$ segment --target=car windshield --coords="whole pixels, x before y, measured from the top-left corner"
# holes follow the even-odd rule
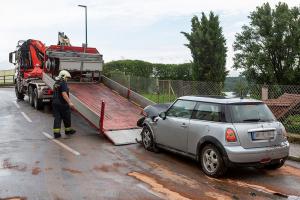
[[[232,122],[235,123],[240,123],[259,122],[265,122],[274,121],[275,119],[274,115],[272,113],[269,108],[265,104],[261,103],[262,104],[244,104],[234,105],[230,105],[232,117]]]

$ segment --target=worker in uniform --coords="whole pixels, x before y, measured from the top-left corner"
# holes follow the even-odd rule
[[[74,106],[69,97],[69,91],[67,83],[67,79],[71,77],[70,73],[66,70],[62,70],[59,74],[53,87],[53,98],[52,103],[54,119],[54,123],[53,128],[54,138],[58,138],[61,137],[61,121],[63,121],[65,129],[65,134],[67,135],[71,135],[75,133],[76,132],[71,126],[71,110]]]

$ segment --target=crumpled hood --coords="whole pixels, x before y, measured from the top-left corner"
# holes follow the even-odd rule
[[[148,106],[144,108],[144,112],[148,115],[146,116],[150,118],[158,116],[160,113],[165,111],[170,107],[171,103],[167,103],[163,104],[157,104]]]

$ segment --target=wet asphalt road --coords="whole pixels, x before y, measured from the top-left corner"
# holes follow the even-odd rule
[[[80,154],[76,155],[62,147],[45,136],[42,132],[51,133],[53,119],[49,107],[45,107],[44,111],[36,111],[29,105],[28,100],[16,102],[13,88],[0,88],[0,199],[6,199],[12,197],[17,197],[16,199],[129,199],[227,199],[295,199],[300,196],[300,163],[287,162],[285,166],[278,170],[272,171],[251,168],[237,169],[231,169],[224,178],[218,179],[209,178],[202,173],[195,161],[163,151],[157,154],[145,151],[140,145],[114,146],[86,122],[75,112],[72,117],[73,127],[77,130],[78,134],[58,140]]]

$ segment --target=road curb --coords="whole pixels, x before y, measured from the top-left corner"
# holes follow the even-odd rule
[[[289,155],[288,160],[297,161],[295,162],[300,162],[300,157],[292,156],[290,156]]]

